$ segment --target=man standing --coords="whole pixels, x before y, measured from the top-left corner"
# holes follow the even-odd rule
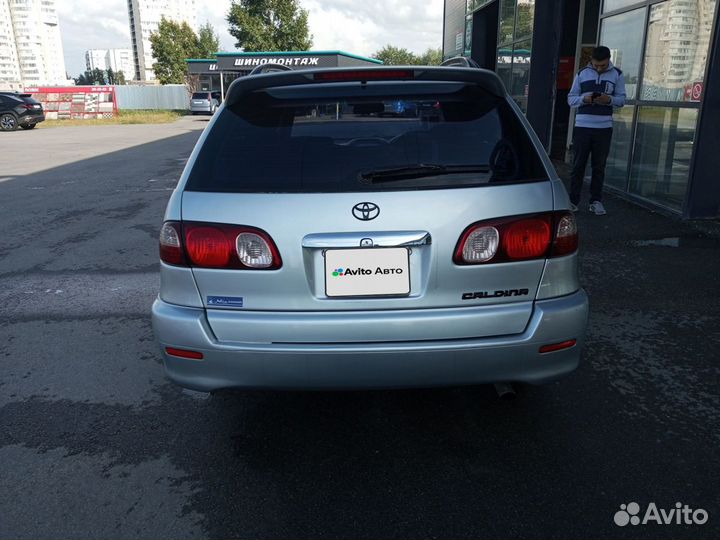
[[[606,46],[599,46],[593,50],[590,63],[577,73],[568,96],[569,107],[577,108],[573,140],[574,159],[570,187],[571,210],[577,211],[581,196],[584,174],[588,159],[591,154],[592,178],[590,188],[590,201],[589,210],[597,215],[605,215],[606,211],[602,203],[602,191],[604,180],[606,161],[609,154],[613,122],[612,115],[614,109],[624,106],[626,95],[623,73],[610,62],[611,52]]]

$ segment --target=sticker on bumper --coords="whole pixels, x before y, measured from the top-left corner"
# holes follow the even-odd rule
[[[207,296],[207,306],[224,307],[243,307],[243,297],[236,297],[214,296]]]

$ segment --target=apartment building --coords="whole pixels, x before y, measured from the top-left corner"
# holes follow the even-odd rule
[[[90,49],[85,52],[85,62],[87,70],[99,69],[104,70],[111,69],[115,72],[122,71],[127,80],[135,78],[135,69],[133,59],[133,51],[129,48],[113,48],[111,49]]]
[[[0,88],[18,90],[25,86],[68,84],[55,0],[0,0]]]
[[[152,67],[154,63],[150,41],[150,34],[157,31],[161,18],[164,18],[178,22],[187,22],[192,29],[196,32],[195,0],[128,0],[128,5],[134,67],[134,79],[144,81],[152,81],[156,79]]]

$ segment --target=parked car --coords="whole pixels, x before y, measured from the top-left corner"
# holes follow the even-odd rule
[[[221,101],[220,92],[204,92],[195,92],[192,94],[190,106],[192,114],[203,113],[214,114]]]
[[[39,123],[45,120],[45,117],[42,105],[37,101],[33,99],[31,94],[26,93],[8,92],[0,92],[0,131],[13,131],[20,127],[27,130],[32,129]]]
[[[161,286],[151,314],[169,378],[184,387],[204,391],[226,388],[325,389],[422,387],[502,382],[546,383],[572,372],[578,365],[588,316],[588,299],[578,280],[578,232],[566,192],[535,133],[494,72],[466,67],[387,67],[379,66],[251,75],[236,80],[196,146],[169,201],[160,235]],[[384,111],[400,100],[413,109],[433,112],[408,118],[367,116]],[[307,106],[339,113],[308,117]]]

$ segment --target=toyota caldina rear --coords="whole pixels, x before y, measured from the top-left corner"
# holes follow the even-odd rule
[[[169,376],[183,386],[204,390],[232,387],[281,388],[355,388],[453,385],[503,381],[548,382],[577,367],[587,316],[587,298],[577,279],[577,229],[566,194],[530,128],[493,73],[477,69],[423,67],[304,71],[247,76],[234,82],[221,109],[201,137],[170,200],[160,236],[162,290],[153,308],[153,320]]]

